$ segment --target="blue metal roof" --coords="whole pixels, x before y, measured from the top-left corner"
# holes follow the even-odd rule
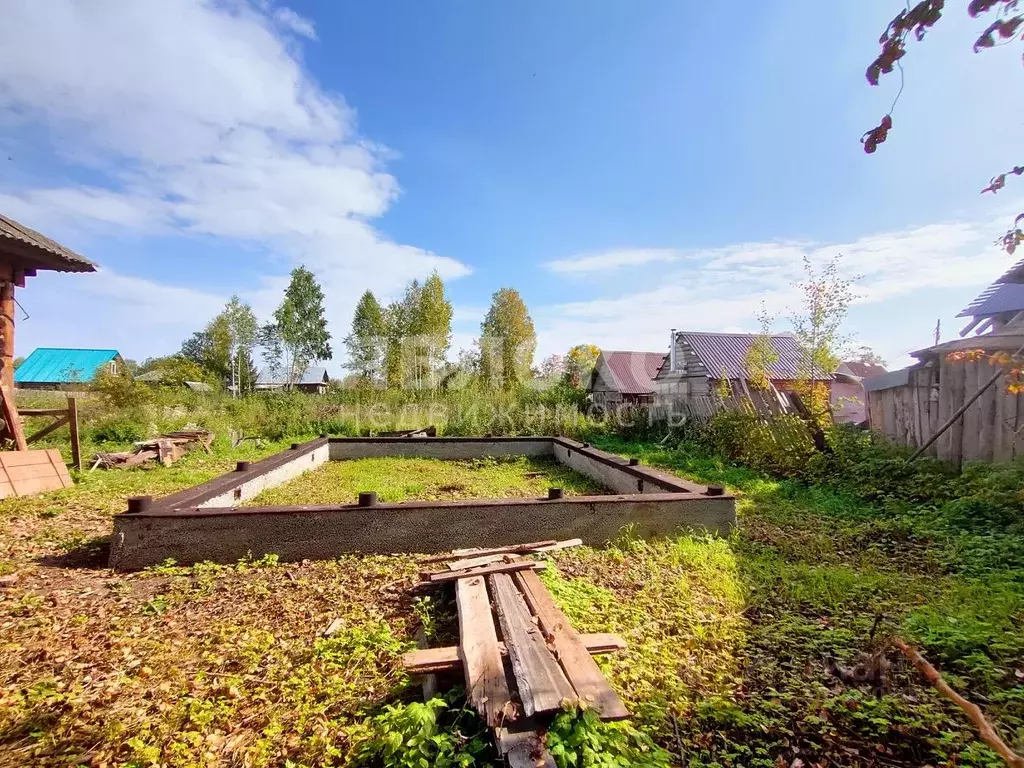
[[[306,368],[299,381],[293,383],[301,385],[314,385],[327,383],[329,379],[327,371],[325,367],[310,366]],[[264,369],[259,372],[256,383],[259,386],[282,386],[287,383],[287,379],[283,372],[279,372],[275,377],[268,369]]]
[[[14,373],[14,383],[83,383],[92,381],[99,367],[118,357],[118,351],[111,349],[101,349],[38,348],[32,352]]]

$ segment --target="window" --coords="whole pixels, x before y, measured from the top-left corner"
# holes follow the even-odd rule
[[[109,362],[109,372],[116,375],[118,371],[117,370],[117,362],[113,360]]]

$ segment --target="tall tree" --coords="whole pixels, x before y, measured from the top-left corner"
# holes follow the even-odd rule
[[[579,344],[572,347],[566,355],[566,373],[569,384],[576,389],[585,389],[589,384],[589,380],[600,353],[600,348],[592,344]]]
[[[257,338],[258,322],[250,305],[235,295],[229,301],[222,312],[226,320],[230,336],[231,364],[231,381],[234,394],[251,390],[254,385],[252,357]]]
[[[493,386],[512,388],[529,377],[536,344],[536,336],[533,322],[519,293],[515,289],[503,288],[493,294],[491,305],[481,326],[480,348],[481,352],[481,367],[484,378]]]
[[[351,332],[344,341],[348,351],[348,362],[345,366],[354,372],[364,383],[373,383],[380,378],[384,352],[386,332],[383,310],[373,293],[367,290],[363,295],[357,305],[354,313]]]
[[[819,270],[815,269],[809,258],[804,256],[804,280],[796,284],[802,296],[801,310],[790,317],[801,355],[798,371],[808,406],[814,416],[820,419],[827,415],[829,389],[823,383],[837,368],[848,339],[840,332],[853,299],[852,280],[839,275],[840,255],[834,258]]]
[[[284,371],[288,388],[300,379],[311,362],[332,359],[332,351],[329,343],[331,336],[328,330],[325,315],[323,290],[311,272],[302,265],[292,270],[290,283],[286,289],[283,302],[274,313],[274,324],[281,348],[284,354]]]
[[[230,326],[226,315],[222,312],[212,319],[202,331],[196,332],[183,343],[179,354],[185,358],[192,361],[201,367],[209,377],[223,383],[227,382],[231,375],[232,347]]]
[[[769,312],[763,302],[757,315],[760,326],[760,332],[751,343],[744,357],[744,365],[749,383],[756,389],[769,389],[771,385],[771,370],[774,364],[779,360],[779,356],[772,343],[772,330],[775,320],[775,315]]]
[[[416,297],[415,306],[411,308],[412,322],[410,327],[413,376],[417,386],[427,386],[434,388],[437,382],[437,375],[444,362],[451,343],[451,325],[453,310],[451,302],[447,299],[443,282],[436,271],[424,283]]]
[[[404,296],[399,300],[390,303],[384,311],[385,331],[385,375],[387,386],[393,388],[402,387],[409,383],[410,361],[414,353],[410,348],[409,340],[416,326],[421,298],[422,288],[417,279],[407,285]]]

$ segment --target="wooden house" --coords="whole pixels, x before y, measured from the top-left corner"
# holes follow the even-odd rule
[[[92,382],[96,375],[104,370],[114,374],[124,373],[128,370],[118,350],[108,349],[43,348],[37,348],[20,365],[14,375],[14,384],[17,389],[50,390],[67,390],[80,389]]]
[[[81,272],[96,272],[96,266],[90,261],[30,228],[0,214],[0,381],[9,393],[13,388],[15,343],[15,288],[24,288],[28,278],[36,275],[38,271]]]
[[[614,410],[623,406],[638,405],[650,405],[653,401],[656,387],[654,380],[665,359],[665,353],[602,350],[598,357],[588,385],[588,390],[594,408],[602,412]]]
[[[330,380],[326,367],[309,366],[297,380],[291,384],[291,389],[314,394],[325,394]],[[283,374],[274,374],[268,369],[263,369],[258,375],[255,385],[256,391],[275,391],[287,389],[289,383]]]
[[[748,351],[759,334],[680,331],[672,329],[669,353],[656,376],[656,404],[666,407],[679,400],[709,397],[718,383],[723,380],[741,387],[750,379],[747,363]],[[801,378],[801,350],[793,334],[777,334],[767,337],[777,359],[770,365],[767,373],[772,385],[779,391],[791,391],[796,381]],[[816,380],[830,386],[833,377],[830,372],[819,375]]]

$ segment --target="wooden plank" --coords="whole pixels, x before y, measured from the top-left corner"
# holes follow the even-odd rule
[[[978,451],[978,440],[981,423],[980,412],[980,401],[976,400],[964,413],[962,418],[961,447],[961,460],[972,460]],[[981,371],[981,365],[977,362],[966,362],[964,366],[964,400],[968,399],[976,393],[984,380],[979,378]]]
[[[457,560],[446,563],[448,569],[453,571],[464,570],[494,563],[505,561],[506,555],[502,554],[492,554],[479,557]]]
[[[58,477],[58,473],[53,466],[49,456],[45,456],[46,463],[27,465],[20,465],[7,468],[9,477],[15,481],[27,480],[40,478],[53,477]]]
[[[1008,460],[1007,450],[1008,446],[1007,441],[1008,430],[1005,421],[1005,385],[998,382],[994,387],[995,391],[993,398],[994,407],[993,420],[993,454],[992,459],[995,463]]]
[[[424,572],[420,574],[422,580],[420,584],[439,584],[475,576],[484,576],[496,573],[508,573],[530,569],[541,570],[546,566],[543,562],[519,561],[518,562],[489,564],[473,568],[451,571]]]
[[[402,661],[403,667],[409,674],[422,674],[460,670],[462,665],[458,646],[441,646],[411,651],[403,654]],[[580,635],[589,653],[596,655],[607,654],[626,649],[627,645],[622,637],[613,633],[589,633]],[[498,641],[499,649],[502,655],[508,655],[505,643]]]
[[[69,397],[67,401],[68,405],[70,439],[72,455],[72,466],[81,472],[82,464],[77,403],[77,398]]]
[[[7,389],[5,385],[0,384],[0,413],[7,425],[7,431],[14,440],[16,451],[28,451],[27,443],[12,392]],[[10,326],[13,334],[13,319]],[[5,379],[8,373],[4,371]]]
[[[59,450],[55,449],[48,449],[47,452],[56,473],[61,482],[63,487],[72,487],[73,484],[62,456]]]
[[[583,545],[583,541],[579,538],[572,539],[561,541],[548,545],[536,548],[533,552],[535,554],[545,553]]]
[[[19,413],[22,417],[26,417],[35,416],[33,417],[49,416],[58,417],[67,415],[67,408],[49,409],[29,409],[20,409]]]
[[[456,584],[456,600],[460,631],[460,651],[465,679],[468,701],[491,727],[501,726],[506,719],[515,719],[486,588],[483,577],[461,578]]]
[[[521,594],[515,586],[510,575],[503,573],[488,576],[488,581],[512,668],[524,713],[528,716],[561,710],[564,703],[577,704],[577,696],[558,663],[552,654],[540,629],[534,623]]]
[[[977,446],[974,454],[974,460],[989,462],[993,461],[995,445],[995,420],[996,402],[1005,386],[1005,379],[1001,379],[991,386],[978,400],[979,418],[979,428],[977,434]],[[983,386],[991,376],[992,366],[985,366],[984,377],[979,377],[979,386]],[[979,365],[979,370],[983,367]]]
[[[558,540],[547,540],[538,542],[519,544],[492,548],[473,550],[456,550],[448,554],[434,555],[419,561],[424,564],[437,562],[441,562],[464,557],[477,557],[496,554],[519,554],[532,552],[541,547],[557,544]]]
[[[521,571],[515,573],[513,578],[523,593],[527,603],[538,619],[540,626],[553,644],[560,663],[569,681],[575,690],[583,706],[593,708],[604,719],[613,720],[629,718],[629,713],[622,701],[610,686],[586,648],[580,636],[554,602],[534,571]]]
[[[69,423],[67,415],[58,419],[38,432],[35,433],[27,438],[27,443],[31,444],[39,440]]]
[[[0,463],[9,468],[12,467],[39,464],[49,464],[49,459],[45,450],[28,450],[24,451],[6,451],[0,452]]]

